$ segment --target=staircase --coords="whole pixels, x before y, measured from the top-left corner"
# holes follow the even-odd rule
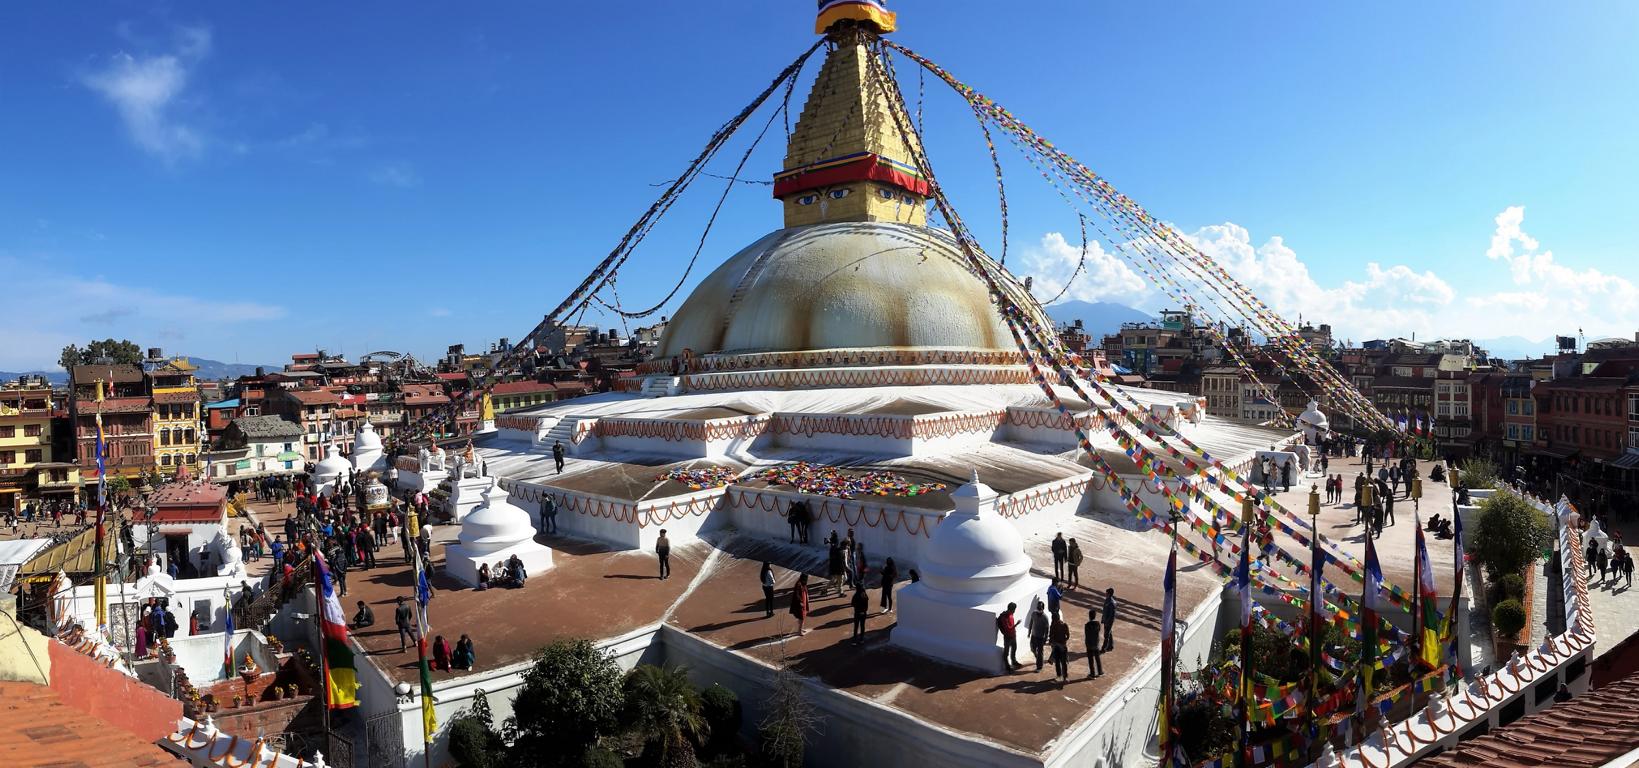
[[[589,417],[564,416],[548,430],[541,442],[542,446],[548,449],[556,442],[562,443],[566,453],[571,454],[576,453],[576,447],[572,440],[579,423]]]
[[[310,558],[295,567],[289,586],[278,583],[268,588],[248,602],[237,604],[233,607],[234,626],[236,630],[254,629],[260,631],[269,623],[290,600],[301,594],[304,588],[312,582],[312,560]]]
[[[646,378],[639,392],[642,396],[652,398],[675,394],[680,388],[682,381],[681,377],[673,376],[652,376]]]

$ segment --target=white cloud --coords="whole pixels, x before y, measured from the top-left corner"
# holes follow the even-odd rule
[[[0,253],[0,273],[8,274],[9,304],[13,324],[8,327],[4,344],[0,344],[0,370],[22,370],[53,367],[64,344],[82,344],[93,338],[128,338],[144,346],[155,340],[188,337],[215,346],[230,346],[246,326],[282,319],[289,314],[285,307],[252,301],[222,300],[115,283],[99,277],[86,278],[67,276],[57,271],[47,271],[40,258],[15,258]]]
[[[439,318],[443,318],[451,316],[452,312],[448,308],[436,307],[428,310],[428,314],[432,317]]]
[[[385,186],[401,188],[412,188],[420,185],[421,179],[412,166],[407,163],[395,162],[379,166],[370,173],[369,177],[372,182]]]
[[[1089,240],[1086,250],[1085,263],[1080,274],[1075,273],[1084,253],[1078,243],[1070,243],[1061,233],[1051,232],[1044,235],[1039,245],[1023,249],[1022,258],[1024,268],[1019,274],[1033,277],[1033,294],[1042,300],[1049,300],[1063,292],[1063,300],[1135,302],[1147,292],[1145,282],[1115,255],[1105,251],[1099,242]]]
[[[1523,230],[1524,206],[1512,206],[1498,214],[1487,257],[1508,264],[1513,282],[1521,290],[1471,298],[1468,303],[1477,310],[1503,308],[1528,309],[1534,313],[1532,320],[1539,324],[1550,323],[1555,332],[1568,333],[1571,328],[1597,327],[1602,334],[1628,335],[1639,322],[1639,288],[1631,280],[1593,268],[1575,269],[1559,262],[1552,251],[1541,249],[1540,243]]]
[[[1465,276],[1455,285],[1431,269],[1374,261],[1365,264],[1362,273],[1327,286],[1318,282],[1303,259],[1277,234],[1257,244],[1247,229],[1232,222],[1204,227],[1183,236],[1289,321],[1303,320],[1333,325],[1335,336],[1355,340],[1399,336],[1490,338],[1509,336],[1539,339],[1583,327],[1589,335],[1630,335],[1639,325],[1639,287],[1629,279],[1592,268],[1579,269],[1562,263],[1524,229],[1524,207],[1512,206],[1497,215],[1485,260],[1478,253],[1428,256],[1449,274]],[[1153,287],[1114,258],[1125,253],[1125,243],[1111,249],[1089,248],[1089,274],[1078,281],[1067,296],[1111,301],[1151,309],[1177,306],[1182,302]],[[1054,232],[1024,256],[1025,274],[1035,275],[1038,296],[1051,297],[1072,271],[1080,251]],[[1208,317],[1232,318],[1216,293],[1192,281],[1188,289]],[[1479,272],[1493,269],[1495,261],[1507,265],[1512,290],[1472,289]]]
[[[211,46],[211,33],[208,27],[182,27],[177,30],[173,51],[165,54],[137,56],[122,52],[113,56],[106,67],[83,77],[84,85],[98,93],[116,109],[132,141],[143,150],[168,162],[197,157],[203,152],[205,142],[198,130],[184,121],[178,114],[178,102],[187,86],[191,68],[208,54]]]

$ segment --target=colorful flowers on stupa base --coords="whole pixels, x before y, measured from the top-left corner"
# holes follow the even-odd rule
[[[879,471],[870,471],[853,475],[845,474],[840,468],[811,464],[804,461],[760,471],[755,477],[773,485],[792,486],[805,493],[847,499],[863,496],[916,496],[947,489],[947,484],[935,482],[916,482],[896,474]]]
[[[656,476],[657,481],[673,481],[685,485],[691,490],[701,490],[725,487],[736,482],[738,473],[735,469],[724,467],[708,466],[696,468],[675,468]]]

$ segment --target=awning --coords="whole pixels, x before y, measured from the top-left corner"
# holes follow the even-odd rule
[[[1632,469],[1639,466],[1639,452],[1629,452],[1610,462],[1609,466],[1623,469]]]

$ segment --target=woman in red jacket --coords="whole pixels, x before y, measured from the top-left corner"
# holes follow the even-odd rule
[[[809,595],[807,574],[800,574],[792,590],[789,611],[796,619],[798,636],[805,635],[804,622],[809,612]]]

